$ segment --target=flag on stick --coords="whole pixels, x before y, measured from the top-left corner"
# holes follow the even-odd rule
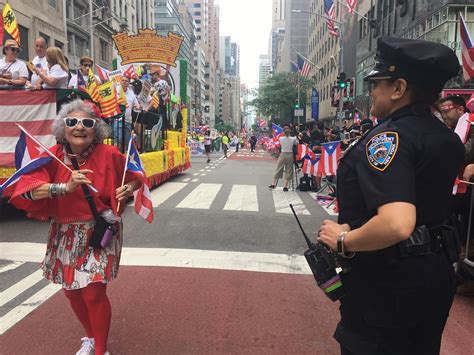
[[[355,9],[357,5],[358,0],[346,0],[346,4],[348,11],[350,14],[354,14]]]
[[[15,149],[15,164],[17,171],[4,182],[0,187],[0,196],[8,186],[13,186],[17,182],[22,175],[37,169],[51,161],[52,157],[48,156],[45,152],[44,148],[22,131],[20,131],[20,136]]]
[[[4,28],[12,37],[20,46],[20,32],[18,28],[16,17],[8,2],[4,5],[3,12],[3,18]]]
[[[123,75],[124,75],[132,79],[136,77],[137,76],[136,72],[134,68],[134,66],[132,63],[124,72],[123,70]]]
[[[336,174],[337,167],[341,154],[341,150],[340,141],[333,141],[335,142],[322,143],[322,147],[321,160],[320,164],[322,164],[322,173],[328,176],[332,176]]]
[[[115,88],[112,82],[107,82],[98,86],[98,90],[100,101],[101,112],[105,118],[109,118],[114,116],[120,113],[120,110],[117,103],[117,96]]]
[[[109,75],[109,71],[101,66],[97,64],[95,64],[95,66],[99,75],[100,80],[103,82],[109,81],[110,80]]]
[[[261,128],[264,128],[266,124],[266,121],[262,119],[260,119],[258,125],[259,123],[259,127]]]
[[[302,54],[297,53],[297,61],[299,72],[302,77],[307,78],[310,73],[311,69],[312,69],[310,64],[308,60],[301,55]]]
[[[127,170],[135,173],[142,185],[141,187],[134,192],[134,196],[135,202],[134,201],[135,212],[142,217],[149,223],[152,223],[154,217],[152,200],[147,178],[140,157],[139,153],[133,141],[133,137],[131,137],[129,142],[125,169],[124,174]]]
[[[126,107],[127,109],[128,107],[128,101],[127,101],[125,93],[122,86],[119,86],[119,94],[117,99],[117,103]]]
[[[324,0],[324,10],[327,17],[326,21],[327,27],[327,29],[330,35],[338,37],[339,35],[335,27],[335,11],[334,0]]]
[[[463,75],[464,81],[469,81],[474,75],[474,49],[472,43],[471,37],[468,30],[462,14],[460,14],[460,31],[462,46],[462,59]]]
[[[94,102],[100,102],[100,97],[97,84],[95,80],[95,77],[92,70],[89,68],[86,84],[86,91]]]

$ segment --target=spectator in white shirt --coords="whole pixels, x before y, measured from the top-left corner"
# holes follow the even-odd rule
[[[93,59],[90,57],[86,56],[82,56],[80,59],[80,67],[76,70],[80,71],[85,80],[87,80],[89,69],[93,69]],[[77,89],[78,85],[78,79],[77,74],[74,74],[71,78],[69,82],[68,87]],[[98,76],[94,75],[95,80],[97,84],[98,85],[102,84]]]
[[[61,49],[57,47],[49,47],[46,51],[46,58],[48,63],[48,67],[46,70],[42,69],[34,68],[35,72],[39,77],[36,83],[34,88],[38,89],[45,88],[67,88],[68,74],[68,68],[63,54]]]
[[[4,58],[0,59],[0,86],[12,85],[17,86],[24,86],[26,83],[29,75],[27,67],[25,63],[17,58],[21,48],[15,40],[7,39],[3,47]]]
[[[285,179],[284,184],[283,191],[288,191],[288,187],[289,183],[293,176],[293,167],[294,159],[293,148],[297,143],[296,137],[290,137],[290,128],[287,124],[283,126],[284,135],[279,138],[279,142],[281,147],[281,151],[274,177],[272,184],[268,187],[271,189],[275,189],[278,179],[283,178],[283,170],[285,170]]]
[[[35,50],[36,56],[33,58],[32,63],[35,68],[42,69],[47,69],[48,66],[46,58],[46,53],[47,45],[46,40],[42,37],[38,37],[35,41]],[[36,73],[33,73],[31,79],[31,85],[35,85],[39,77]]]

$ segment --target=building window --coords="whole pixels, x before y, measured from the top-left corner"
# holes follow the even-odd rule
[[[50,36],[47,35],[41,32],[39,32],[39,36],[44,38],[46,42],[47,47],[49,47],[50,43]]]
[[[106,62],[108,62],[108,44],[106,40],[100,39],[101,55],[101,61]]]
[[[56,9],[57,4],[56,0],[49,0],[49,5],[54,8]]]
[[[201,8],[201,4],[199,3],[195,3],[193,4],[194,8]]]
[[[55,46],[61,49],[62,51],[64,47],[64,44],[61,42],[57,40],[55,40]]]
[[[201,12],[199,11],[198,11],[193,14],[196,16],[201,16]]]

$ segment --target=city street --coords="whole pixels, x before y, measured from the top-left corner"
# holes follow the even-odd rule
[[[107,288],[112,304],[112,325],[109,338],[109,350],[111,354],[249,353],[254,354],[339,354],[339,347],[332,335],[339,318],[338,303],[330,302],[317,287],[302,255],[305,249],[305,242],[287,204],[293,203],[303,226],[311,237],[325,218],[337,218],[317,204],[312,193],[296,191],[283,192],[281,185],[274,191],[268,189],[275,166],[275,159],[261,150],[254,153],[244,149],[237,153],[233,152],[226,160],[219,153],[213,154],[211,163],[207,164],[205,157],[191,157],[192,168],[164,183],[152,191],[155,213],[153,224],[148,224],[135,214],[130,204],[124,216],[124,247],[119,277]],[[60,289],[42,279],[39,265],[45,250],[48,224],[32,221],[20,216],[10,216],[0,221],[0,353],[17,354],[73,354],[79,347],[83,332]],[[443,339],[442,354],[470,354],[474,346],[473,334],[474,304],[472,298],[456,297]]]

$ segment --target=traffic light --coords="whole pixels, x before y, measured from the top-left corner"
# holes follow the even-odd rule
[[[297,109],[299,109],[300,105],[299,106],[299,101],[300,100],[296,99],[294,104],[294,108]]]
[[[346,86],[346,74],[343,72],[341,72],[338,77],[338,87],[342,90],[344,90]]]

